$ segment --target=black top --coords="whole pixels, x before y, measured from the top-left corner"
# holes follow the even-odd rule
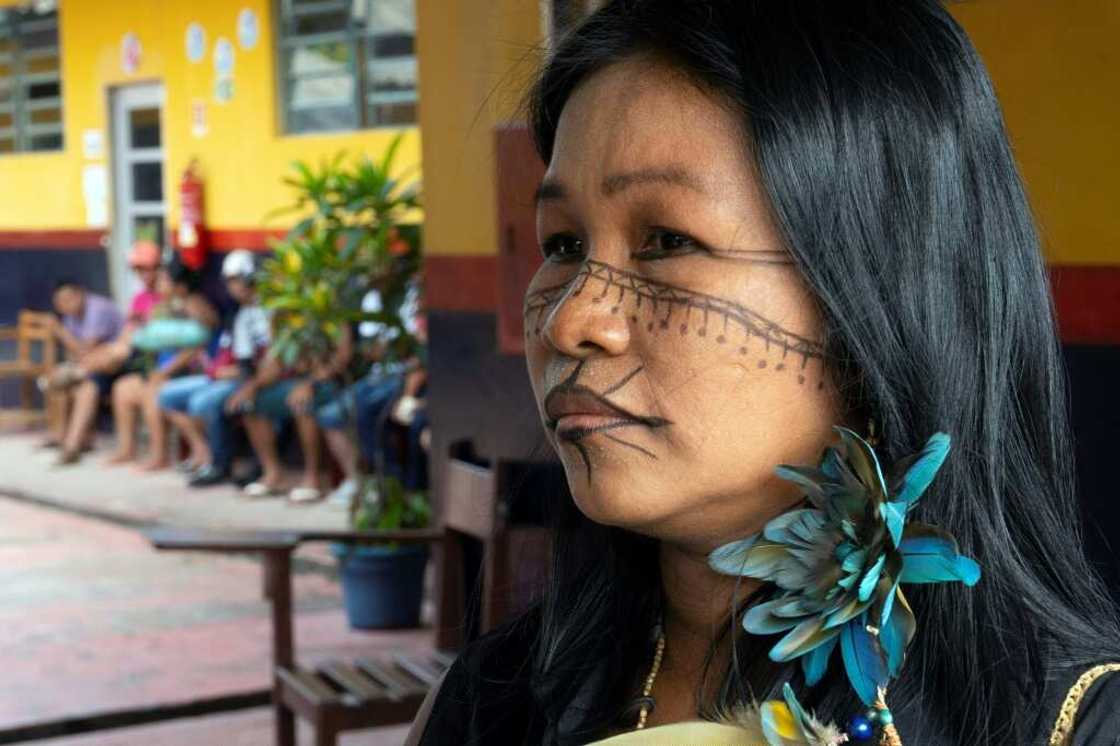
[[[448,671],[433,707],[420,746],[444,746],[448,744],[516,746],[520,744],[538,746],[546,742],[546,724],[537,716],[529,693],[530,656],[536,633],[536,620],[530,616],[478,640],[466,647]],[[1098,679],[1084,695],[1077,716],[1072,746],[1120,746],[1120,672],[1111,672]],[[1043,697],[1047,725],[1030,746],[1047,746],[1051,726],[1070,687],[1086,669],[1055,671]],[[904,743],[910,746],[943,746],[926,738],[919,743],[907,741],[906,721],[896,715],[897,724]]]

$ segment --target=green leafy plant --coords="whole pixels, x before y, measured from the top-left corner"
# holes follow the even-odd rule
[[[422,528],[429,524],[431,517],[430,503],[426,492],[419,490],[407,491],[399,480],[391,477],[380,480],[380,489],[376,500],[367,500],[359,509],[353,521],[354,527],[359,530],[367,530],[371,529],[386,530]]]
[[[287,365],[322,360],[336,346],[343,326],[363,320],[385,324],[383,338],[368,343],[386,345],[382,360],[402,359],[414,353],[418,342],[408,333],[397,310],[421,265],[419,224],[406,222],[420,205],[419,186],[393,175],[393,163],[402,139],[398,135],[377,162],[365,156],[349,163],[344,152],[314,167],[302,162],[292,163],[296,175],[283,181],[297,193],[294,202],[272,213],[304,215],[281,240],[273,242],[273,256],[264,263],[258,288],[263,305],[275,311],[275,337],[271,352]],[[380,290],[384,309],[378,312],[363,312],[360,300],[371,287]]]
[[[368,157],[350,158],[343,152],[314,166],[299,161],[292,164],[294,175],[283,181],[296,192],[294,201],[271,214],[301,216],[284,238],[272,243],[273,255],[264,262],[257,282],[261,305],[273,311],[273,340],[269,353],[286,366],[308,366],[328,360],[339,343],[344,328],[366,321],[379,322],[379,334],[369,339],[355,338],[355,355],[374,356],[385,364],[413,358],[420,344],[401,317],[401,305],[420,268],[420,226],[414,221],[420,204],[419,184],[393,167],[403,136],[395,137],[377,161]],[[374,490],[362,489],[351,510],[351,522],[368,524],[371,519],[360,517],[374,511],[377,525],[393,520],[414,521],[418,513],[392,507],[397,501],[365,504]],[[381,294],[381,311],[362,310],[362,298],[373,288]],[[385,480],[377,491],[384,497],[395,493]],[[358,441],[352,414],[348,432],[353,443]]]

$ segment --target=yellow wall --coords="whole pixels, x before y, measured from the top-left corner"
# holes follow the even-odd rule
[[[1005,112],[1011,137],[1038,218],[1049,261],[1058,264],[1120,264],[1120,149],[1117,136],[1120,125],[1120,6],[1115,0],[981,0],[955,5],[952,10],[968,31],[989,68]]]
[[[979,0],[952,5],[986,61],[1005,110],[1012,139],[1042,230],[1049,260],[1057,264],[1119,263],[1120,255],[1120,151],[1114,134],[1120,119],[1120,5],[1114,0]],[[430,164],[426,181],[426,242],[431,253],[494,254],[496,249],[492,145],[492,125],[514,118],[514,106],[531,75],[543,24],[536,0],[419,0],[421,73],[424,89],[421,117],[425,163]]]
[[[418,50],[422,85],[420,115],[423,137],[423,161],[428,165],[425,181],[425,250],[430,254],[485,255],[497,252],[493,126],[516,119],[521,97],[539,61],[538,50],[541,39],[541,16],[538,0],[418,0]]]
[[[382,129],[333,134],[284,136],[279,131],[271,0],[60,0],[60,31],[65,139],[63,152],[0,156],[0,230],[86,228],[81,176],[83,164],[81,133],[89,129],[103,130],[109,151],[108,88],[142,81],[163,81],[166,94],[163,127],[165,158],[164,191],[169,210],[169,226],[178,223],[177,185],[180,173],[193,156],[199,159],[206,187],[206,224],[212,228],[261,227],[268,212],[291,201],[290,191],[280,183],[293,159],[317,160],[340,151],[377,154],[398,130]],[[213,45],[220,36],[231,39],[235,47],[234,96],[227,104],[214,99]],[[260,21],[260,38],[254,49],[244,50],[237,42],[236,17],[244,6],[255,10]],[[130,30],[139,37],[144,52],[135,74],[124,73],[120,61],[121,38]],[[206,28],[207,53],[199,63],[188,62],[185,49],[186,27],[196,21]],[[411,127],[396,160],[401,169],[420,164],[420,140],[417,128]],[[205,99],[209,133],[197,139],[190,132],[189,109],[192,99]],[[284,220],[270,220],[266,227],[283,227]]]

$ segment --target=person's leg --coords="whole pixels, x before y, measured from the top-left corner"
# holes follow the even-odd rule
[[[189,448],[189,461],[197,469],[209,463],[211,458],[210,451],[203,432],[201,423],[187,413],[193,396],[211,385],[211,379],[204,375],[192,375],[171,380],[165,383],[158,392],[157,404],[170,423],[181,433]]]
[[[297,414],[293,412],[297,433],[303,456],[304,466],[301,486],[315,489],[319,488],[320,455],[320,431],[313,414],[303,413]]]
[[[384,423],[380,420],[384,409],[400,396],[403,386],[403,376],[393,375],[377,380],[368,380],[367,385],[355,394],[355,415],[361,452],[366,460],[367,468],[373,470],[376,466],[378,453],[381,449],[381,437],[380,428]]]
[[[329,450],[339,465],[346,480],[355,480],[359,478],[358,459],[358,451],[350,437],[345,431],[337,429],[324,429],[323,433]]]
[[[163,410],[163,414],[171,425],[178,431],[187,443],[188,451],[188,461],[193,469],[199,469],[211,463],[212,459],[212,454],[205,436],[202,422],[182,412],[174,410]]]
[[[270,490],[278,490],[284,477],[276,448],[274,424],[270,418],[256,414],[245,414],[242,420],[252,448],[262,468],[262,476],[257,482]]]
[[[429,425],[426,411],[420,410],[409,424],[406,448],[407,460],[404,470],[404,485],[407,489],[414,490],[426,489],[428,485],[427,464],[427,453],[422,443],[421,438],[423,432]]]
[[[206,459],[187,483],[193,487],[207,487],[227,481],[230,477],[233,455],[234,421],[225,412],[225,402],[241,384],[240,380],[227,380],[210,381],[191,397],[187,410],[193,425],[205,433],[203,444],[206,448]]]
[[[137,374],[130,374],[118,378],[112,385],[111,396],[115,435],[117,439],[117,446],[114,452],[105,462],[111,466],[131,461],[136,457],[136,417],[142,383],[141,377]]]
[[[68,391],[57,391],[50,394],[44,394],[44,396],[52,395],[57,397],[58,416],[48,418],[48,435],[40,444],[40,448],[60,448],[65,438],[66,428],[72,408],[72,392]]]
[[[167,468],[170,464],[168,452],[166,421],[159,406],[158,397],[162,382],[154,382],[144,381],[140,394],[140,406],[149,435],[149,458],[140,466],[143,471],[154,471]]]
[[[252,448],[262,466],[262,475],[256,484],[259,488],[250,485],[245,490],[251,494],[257,493],[264,494],[278,491],[283,480],[283,472],[276,446],[276,426],[290,415],[286,401],[288,395],[296,382],[292,380],[282,380],[260,391],[254,403],[253,413],[243,415],[243,422]]]
[[[108,391],[111,387],[111,383],[104,379],[100,381],[92,378],[84,381],[75,388],[73,394],[73,407],[70,417],[59,460],[60,464],[75,463],[80,457],[80,453],[89,435],[96,416],[98,403],[103,391]]]

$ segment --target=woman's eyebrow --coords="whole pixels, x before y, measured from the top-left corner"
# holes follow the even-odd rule
[[[604,178],[600,187],[602,194],[608,198],[632,186],[657,183],[683,187],[702,194],[706,192],[699,180],[685,168],[678,166],[669,166],[657,168],[645,168],[611,175]],[[545,179],[536,191],[535,200],[537,204],[548,201],[561,201],[566,199],[568,192],[565,186],[555,179]]]

